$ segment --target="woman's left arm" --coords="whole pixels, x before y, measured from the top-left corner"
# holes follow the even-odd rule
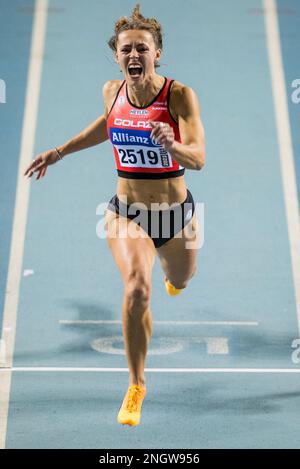
[[[180,91],[180,95],[176,101],[176,109],[178,114],[179,130],[181,141],[182,143],[175,141],[173,128],[166,124],[162,127],[153,123],[152,135],[171,155],[174,160],[187,169],[201,170],[205,163],[205,134],[203,125],[200,116],[200,105],[196,94],[191,87],[183,86]]]

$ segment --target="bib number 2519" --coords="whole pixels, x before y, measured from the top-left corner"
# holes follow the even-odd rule
[[[153,150],[146,150],[140,149],[137,151],[133,149],[126,149],[119,148],[118,151],[120,157],[120,161],[123,166],[154,166],[158,164],[159,160],[159,155]]]

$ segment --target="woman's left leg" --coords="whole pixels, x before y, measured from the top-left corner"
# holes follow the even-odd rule
[[[167,278],[176,289],[182,289],[186,287],[189,280],[192,278],[196,271],[197,265],[196,266],[197,255],[199,251],[200,240],[199,225],[196,216],[196,211],[191,220],[176,237],[172,238],[160,247],[156,249],[163,270]]]

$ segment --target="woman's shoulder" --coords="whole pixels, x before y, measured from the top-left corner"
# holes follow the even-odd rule
[[[117,93],[120,87],[123,82],[123,80],[109,80],[103,85],[103,89],[102,89],[105,108],[104,114],[107,119],[108,115],[108,114],[115,99]]]
[[[112,97],[116,95],[117,92],[122,84],[124,80],[109,80],[103,85],[103,89],[102,89],[104,98],[105,100],[109,99],[108,100]]]
[[[113,92],[115,90],[119,89],[124,80],[114,79],[116,80],[109,80],[106,82],[105,83],[103,87],[103,92],[105,93],[109,92]]]
[[[191,87],[183,83],[178,81],[179,80],[174,80],[174,83],[173,81],[172,86],[171,91],[175,98],[179,99],[181,98],[183,93],[188,92],[186,91],[191,90]]]
[[[186,86],[187,85],[185,85],[177,80],[174,80],[172,86],[172,90],[174,91],[178,91],[182,89],[182,88]]]
[[[178,120],[178,115],[182,115],[185,114],[187,108],[193,103],[198,102],[197,96],[195,92],[191,87],[176,80],[173,82],[170,96],[170,104],[173,109],[175,114]]]
[[[176,80],[174,80],[171,87],[170,94],[170,110],[172,115],[176,121],[177,123],[179,118],[180,110],[180,106],[184,89],[188,86]]]

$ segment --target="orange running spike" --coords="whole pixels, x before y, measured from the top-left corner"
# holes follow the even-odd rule
[[[141,409],[144,398],[146,394],[146,387],[138,385],[131,385],[128,389],[119,412],[117,420],[121,424],[125,424],[133,426],[140,424],[141,414]]]
[[[178,289],[172,285],[170,281],[165,277],[165,279],[164,280],[167,293],[171,296],[175,296],[181,293],[183,289]]]

